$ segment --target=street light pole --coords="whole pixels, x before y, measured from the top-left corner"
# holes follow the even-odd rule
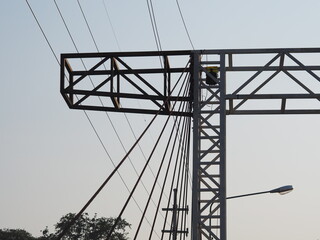
[[[225,198],[228,199],[232,199],[237,198],[250,196],[263,194],[270,193],[278,193],[282,195],[288,193],[292,191],[293,189],[292,185],[287,185],[285,186],[281,186],[283,187],[276,188],[272,190],[259,192],[247,194],[232,196]]]
[[[263,194],[270,193],[278,193],[282,195],[286,194],[292,191],[293,190],[293,186],[291,185],[287,185],[267,191],[258,192],[254,193],[239,195],[234,196],[226,197],[227,200],[230,199],[245,197],[250,196]],[[212,203],[210,206],[210,213],[212,210]],[[210,227],[211,225],[211,217],[209,221],[210,223]],[[213,239],[211,235],[210,233],[210,239]]]

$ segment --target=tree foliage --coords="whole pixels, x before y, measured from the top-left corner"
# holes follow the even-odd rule
[[[102,217],[98,218],[96,214],[91,218],[87,213],[83,213],[80,217],[71,227],[67,233],[63,236],[62,240],[99,240],[106,239],[116,219],[114,218],[108,218]],[[76,215],[74,213],[70,213],[61,217],[58,223],[55,224],[55,229],[54,233],[50,233],[47,226],[42,232],[42,236],[36,238],[26,231],[21,229],[0,229],[0,240],[55,240],[58,235],[66,228]],[[130,228],[130,224],[123,219],[121,219],[117,225],[112,235],[111,236],[110,240],[127,240],[128,238],[127,228]]]
[[[79,218],[72,226],[68,232],[67,232],[63,238],[63,240],[99,240],[106,239],[115,221],[115,218],[108,218],[102,217],[98,218],[96,214],[91,219],[87,213],[83,213]],[[130,228],[130,224],[123,219],[121,219],[117,225],[112,235],[110,240],[128,240],[127,235],[126,228]],[[55,226],[55,235],[59,235],[64,229],[72,220],[76,216],[72,212],[62,217],[59,222]],[[50,235],[46,229],[43,232],[44,236],[51,237],[54,235]]]
[[[34,240],[37,238],[34,238],[31,234],[26,231],[22,229],[0,229],[0,240]]]

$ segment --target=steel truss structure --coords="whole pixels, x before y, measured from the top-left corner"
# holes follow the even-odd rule
[[[159,113],[165,115],[169,114],[193,117],[193,169],[192,204],[192,240],[209,239],[226,240],[226,115],[289,114],[320,114],[320,48],[296,48],[294,49],[247,49],[141,52],[101,53],[61,54],[61,93],[70,108],[103,111],[134,112],[134,113],[151,114]],[[188,97],[179,98],[172,88],[177,79],[187,73],[191,74],[191,89]],[[192,107],[192,114],[179,111],[171,106],[170,101],[189,101]],[[93,62],[91,69],[84,69],[75,61],[80,59]],[[142,107],[138,108],[130,104],[131,100],[143,101]],[[149,68],[139,68],[135,65],[142,59]],[[207,67],[214,67],[219,70],[217,74],[212,74]],[[96,102],[95,97],[101,97],[103,102]]]

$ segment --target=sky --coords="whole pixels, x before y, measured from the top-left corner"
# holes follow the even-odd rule
[[[25,1],[21,0],[0,1],[0,53],[1,85],[0,104],[0,228],[23,228],[37,236],[47,225],[51,229],[63,214],[78,211],[111,171],[113,167],[82,111],[69,110],[59,92],[59,67]],[[320,191],[318,187],[320,165],[318,139],[320,134],[319,115],[292,115],[288,116],[227,116],[227,195],[234,195],[269,190],[279,186],[291,184],[296,189],[288,195],[264,195],[228,201],[228,240],[258,239],[289,239],[293,240],[308,239],[315,240],[320,239],[320,231],[318,225],[320,213]],[[246,0],[242,1],[232,0],[224,1],[204,0],[194,1],[179,1],[190,37],[195,49],[280,48],[294,48],[319,47],[320,33],[316,30],[320,19],[318,13],[320,2],[316,0],[299,1],[295,0]],[[80,0],[101,52],[157,50],[152,30],[146,1],[105,0],[112,26],[106,14],[102,0]],[[175,0],[153,1],[162,50],[175,50],[192,49]],[[28,0],[56,54],[76,52],[61,20],[53,1]],[[76,0],[57,1],[68,25],[80,52],[96,52]],[[115,216],[120,208],[126,194],[117,176],[92,205],[88,212],[104,216]],[[120,160],[124,153],[104,113],[88,112],[93,121],[113,159]],[[109,115],[127,149],[133,144],[134,139],[121,114],[114,113]],[[128,114],[129,119],[134,125],[136,133],[141,132],[151,116]],[[122,172],[129,183],[135,178],[128,164]],[[143,146],[150,147],[158,130],[157,126],[149,135]],[[129,221],[133,219],[135,213],[132,209],[126,216]],[[146,195],[141,193],[142,200]]]

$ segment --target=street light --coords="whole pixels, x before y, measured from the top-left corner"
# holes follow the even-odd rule
[[[250,196],[263,194],[270,193],[278,193],[282,195],[286,194],[292,191],[293,190],[293,186],[291,185],[287,185],[267,191],[252,193],[248,194],[238,195],[234,196],[226,197],[226,199],[232,199],[237,198]],[[210,208],[210,212],[212,212],[212,207],[213,203],[211,203]],[[211,227],[211,217],[209,220]],[[211,234],[210,232],[210,239],[212,239]]]
[[[283,186],[278,188],[272,189],[274,190],[259,192],[253,193],[240,195],[228,197],[225,199],[230,199],[243,197],[257,195],[269,193],[278,193],[282,195],[286,194],[292,191],[293,189],[292,185],[285,185],[287,186]]]

